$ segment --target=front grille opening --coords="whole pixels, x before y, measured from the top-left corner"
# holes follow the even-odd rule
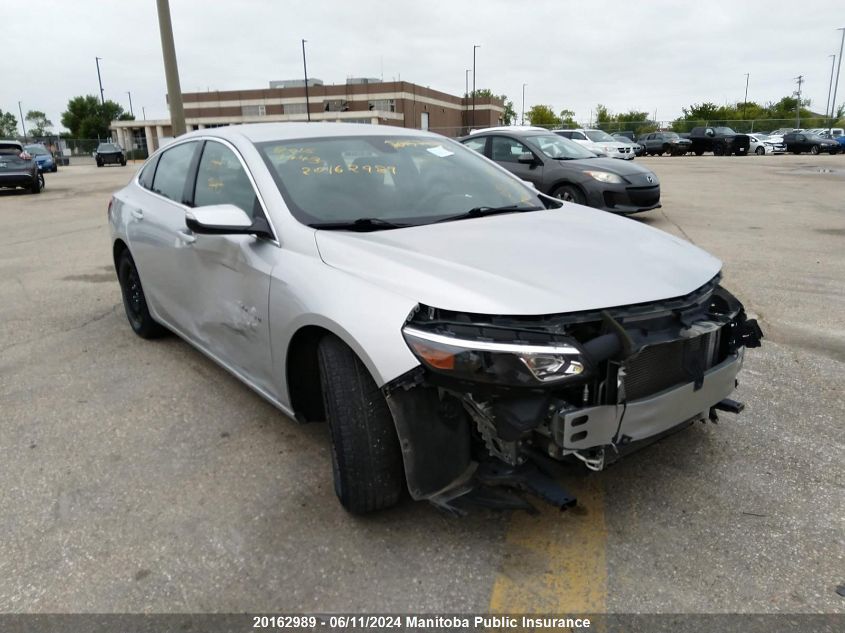
[[[624,381],[626,400],[635,400],[647,397],[676,386],[694,381],[713,365],[717,357],[715,344],[718,333],[714,332],[690,339],[673,341],[648,347],[633,358],[625,362],[626,375]]]

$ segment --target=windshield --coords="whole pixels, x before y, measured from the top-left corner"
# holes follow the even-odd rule
[[[716,133],[722,135],[735,135],[736,133],[734,130],[728,127],[718,127],[714,128]]]
[[[108,143],[103,143],[98,146],[97,151],[100,152],[118,151],[118,148],[114,144]]]
[[[585,159],[596,158],[596,155],[577,143],[566,138],[553,134],[528,136],[525,140],[529,141],[544,154],[550,158],[557,159]]]
[[[512,208],[516,211],[543,208],[535,191],[493,165],[476,152],[453,141],[424,136],[347,136],[337,137],[264,142],[257,145],[293,215],[305,225],[351,222],[365,218],[406,225],[427,224],[479,208]]]
[[[600,130],[592,130],[588,131],[585,131],[585,133],[590,140],[594,142],[613,142],[616,140],[614,138],[605,132]]]
[[[754,134],[754,137],[759,141],[764,141],[770,139],[769,135],[763,134]]]
[[[25,150],[30,154],[34,156],[43,155],[49,155],[49,153],[43,146],[37,145],[28,145],[30,146],[25,146]]]

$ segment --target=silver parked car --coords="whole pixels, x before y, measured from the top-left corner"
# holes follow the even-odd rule
[[[453,511],[470,500],[506,507],[525,507],[526,501],[508,490],[527,490],[563,507],[575,500],[535,466],[549,459],[576,459],[599,471],[609,457],[722,410],[742,408],[730,399],[746,348],[759,345],[761,334],[738,300],[720,285],[720,262],[697,247],[641,223],[545,196],[479,154],[437,134],[384,126],[282,123],[227,127],[188,133],[153,154],[127,186],[114,194],[108,210],[114,261],[130,326],[140,337],[153,338],[171,330],[202,351],[291,417],[329,422],[335,492],[346,509],[358,514],[394,505],[404,490]]]

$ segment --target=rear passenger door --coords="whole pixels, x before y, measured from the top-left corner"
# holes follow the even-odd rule
[[[181,295],[183,287],[178,274],[185,250],[190,247],[190,237],[185,223],[188,195],[187,187],[189,174],[200,145],[196,140],[172,145],[161,153],[156,163],[150,163],[138,179],[144,189],[125,202],[127,217],[126,229],[131,253],[138,269],[146,297],[154,315],[172,326],[181,327],[192,318]],[[155,172],[147,173],[152,165]]]

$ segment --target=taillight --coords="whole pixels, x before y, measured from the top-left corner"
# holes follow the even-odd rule
[[[21,159],[26,160],[31,160],[32,156],[27,152],[26,151],[22,151],[19,156]]]

